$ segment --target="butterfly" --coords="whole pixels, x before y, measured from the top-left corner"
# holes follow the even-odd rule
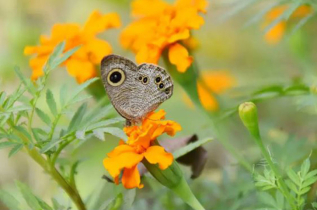
[[[140,123],[145,118],[147,114],[157,109],[159,105],[171,97],[173,93],[173,82],[171,77],[165,69],[154,64],[146,63],[139,65],[128,59],[121,56],[112,54],[103,58],[101,62],[101,76],[106,92],[109,97],[112,104],[118,113],[127,120],[127,125],[134,125]]]

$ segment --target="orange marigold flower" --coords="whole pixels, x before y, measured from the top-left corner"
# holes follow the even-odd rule
[[[201,103],[204,108],[205,109],[209,111],[216,111],[218,108],[218,103],[214,95],[213,94],[219,95],[226,91],[227,89],[232,88],[235,84],[236,82],[234,77],[226,71],[205,71],[207,72],[203,72],[201,76],[202,80],[197,82],[197,89],[199,98]],[[189,99],[187,95],[186,95],[184,99],[187,104],[191,107],[194,107],[190,99]]]
[[[132,15],[137,19],[126,27],[121,34],[120,41],[123,46],[132,50],[136,55],[136,62],[141,63],[145,62],[152,63],[157,63],[164,49],[168,50],[169,61],[176,66],[178,71],[185,72],[192,62],[192,57],[189,55],[188,50],[179,42],[190,39],[190,30],[200,28],[204,23],[204,19],[199,14],[199,12],[206,12],[207,2],[206,0],[178,0],[173,4],[166,3],[162,0],[135,0],[132,4]]]
[[[283,20],[279,22],[268,31],[265,35],[265,40],[270,44],[277,44],[283,37],[286,29],[286,25],[287,21]],[[289,7],[289,5],[282,5],[274,8],[266,14],[265,19],[263,26],[266,27],[269,25],[283,14]],[[313,12],[313,8],[307,5],[303,5],[299,7],[290,15],[290,20],[293,20],[297,18],[304,18],[309,15]]]
[[[71,23],[63,24],[55,24],[52,29],[51,36],[49,37],[42,35],[40,38],[40,46],[26,46],[24,50],[24,55],[36,54],[36,57],[32,58],[29,63],[33,71],[31,78],[34,80],[43,75],[43,67],[49,56],[57,45],[62,41],[66,41],[65,52],[77,46],[81,46],[72,56],[63,63],[66,67],[70,75],[76,78],[78,83],[81,83],[96,76],[96,70],[95,66],[100,63],[101,59],[106,55],[111,53],[112,49],[109,43],[103,40],[96,38],[96,35],[110,28],[116,28],[121,25],[119,16],[115,13],[111,13],[103,15],[98,11],[93,11],[82,29],[80,25]]]
[[[103,160],[104,167],[108,170],[109,174],[114,178],[116,184],[119,184],[119,176],[122,170],[123,171],[121,180],[124,187],[129,189],[137,187],[142,188],[144,184],[141,184],[139,170],[138,172],[137,164],[141,162],[145,158],[150,164],[159,164],[159,168],[163,170],[167,168],[172,164],[173,160],[172,154],[165,151],[164,148],[158,145],[154,145],[153,142],[156,138],[164,133],[166,133],[171,136],[175,135],[175,133],[181,130],[181,126],[176,122],[168,120],[163,120],[165,116],[164,110],[161,110],[156,113],[152,112],[143,120],[142,125],[138,126],[125,127],[124,130],[128,137],[127,143],[121,140],[118,146],[114,150],[107,154],[109,156]]]

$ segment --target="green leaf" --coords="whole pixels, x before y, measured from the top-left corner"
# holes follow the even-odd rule
[[[126,190],[124,193],[124,198],[123,202],[122,209],[131,209],[131,207],[135,199],[136,195],[136,189],[129,189],[131,190]]]
[[[76,138],[81,140],[85,140],[85,131],[76,131],[76,135],[75,133]]]
[[[13,156],[23,148],[25,146],[23,144],[19,144],[15,146],[14,146],[9,153],[8,158],[9,156],[9,158]]]
[[[109,125],[115,124],[120,122],[124,122],[124,119],[120,117],[121,118],[117,117],[119,118],[114,118],[101,121],[94,123],[90,125],[86,128],[87,131],[92,130],[99,128],[105,127]]]
[[[53,208],[51,208],[48,204],[38,197],[36,197],[38,202],[39,202],[39,203],[43,210],[53,210]]]
[[[82,104],[80,107],[79,107],[71,120],[71,121],[67,130],[67,133],[74,131],[79,127],[82,120],[87,109],[87,103]]]
[[[53,69],[60,65],[61,64],[65,61],[78,50],[81,46],[77,46],[72,49],[64,53],[63,53],[62,57],[57,57],[54,61],[54,62],[51,67]]]
[[[55,116],[59,113],[57,113],[57,108],[55,100],[52,92],[50,92],[52,91],[48,89],[46,93],[46,101],[50,109],[51,113]]]
[[[284,197],[282,193],[278,191],[276,191],[276,197],[275,195],[276,199],[276,203],[278,208],[282,210],[283,208],[284,210]]]
[[[307,174],[310,168],[310,161],[308,157],[302,164],[301,167],[301,177],[305,177]]]
[[[68,102],[68,105],[70,105],[84,101],[89,99],[93,97],[90,95],[77,95],[75,98]]]
[[[44,153],[48,151],[52,148],[57,145],[61,142],[65,140],[62,139],[58,139],[60,140],[52,140],[47,144],[40,150],[40,153]]]
[[[6,110],[5,112],[1,113],[0,112],[0,116],[2,114],[14,113],[22,111],[30,110],[31,108],[30,106],[22,105],[18,106],[12,107]]]
[[[104,141],[105,141],[104,132],[101,131],[97,129],[93,131],[94,136],[98,138],[99,140]]]
[[[237,14],[241,11],[250,6],[259,0],[249,0],[247,1],[239,2],[236,7],[235,5],[230,11],[225,12],[223,16],[220,19],[221,21],[225,21],[229,19],[231,17]]]
[[[87,87],[91,84],[99,79],[100,78],[95,78],[97,77],[93,78],[89,80],[88,80],[77,87],[73,92],[73,94],[69,101],[71,101],[76,97]]]
[[[15,72],[21,81],[25,86],[30,94],[34,95],[36,94],[36,90],[33,84],[29,79],[24,76],[20,70],[21,69],[17,66],[14,67]]]
[[[51,121],[48,115],[43,112],[43,111],[38,108],[35,109],[35,110],[37,114],[43,122],[47,124],[49,126],[51,125]]]
[[[126,141],[127,139],[127,137],[125,133],[120,129],[116,127],[105,127],[107,128],[102,128],[94,130],[93,132],[94,134],[103,132],[104,133],[108,133],[110,134]]]
[[[287,171],[287,174],[290,179],[298,186],[301,186],[301,182],[300,179],[296,173],[291,169]]]
[[[262,192],[258,194],[259,201],[260,201],[265,204],[270,206],[275,207],[275,200],[270,194],[265,192]]]
[[[60,105],[61,109],[64,107],[67,95],[67,87],[65,83],[61,88],[60,91]]]
[[[32,127],[32,132],[34,137],[37,142],[41,142],[42,141],[37,130],[33,128]]]
[[[289,180],[286,180],[286,183],[289,188],[294,192],[297,194],[299,194],[299,193],[295,184]]]
[[[14,199],[16,198],[14,197],[10,194],[2,190],[0,190],[0,199],[5,206],[12,210],[19,210],[20,208],[19,209],[19,204],[18,200]]]
[[[29,141],[32,141],[32,137],[31,136],[25,128],[21,126],[15,126],[14,128],[24,135]]]
[[[299,193],[299,195],[301,195],[305,194],[309,191],[311,187],[304,187],[306,188],[302,188]]]
[[[2,106],[4,102],[6,97],[6,94],[3,90],[0,94],[0,106]]]
[[[213,140],[213,138],[204,138],[206,139],[202,139],[189,144],[184,147],[181,148],[177,150],[173,153],[174,159],[176,159],[186,154],[199,147],[208,142]]]
[[[11,142],[5,141],[7,142],[0,142],[0,149],[1,149],[13,146],[17,145],[18,143]]]
[[[311,185],[317,181],[317,177],[315,176],[313,177],[312,177],[308,179],[306,179],[303,183],[302,188],[303,188],[307,187]]]
[[[42,210],[42,209],[36,197],[28,187],[24,184],[18,181],[16,181],[16,184],[25,200],[30,208],[33,210]]]
[[[62,42],[55,47],[48,60],[45,66],[44,67],[44,71],[45,73],[50,70],[53,69],[59,65],[56,61],[59,56],[61,55],[65,48],[66,42],[67,41],[64,41]]]
[[[314,12],[309,15],[301,19],[295,26],[289,34],[289,36],[291,36],[296,32],[305,24],[313,17],[314,17],[315,13]]]
[[[312,171],[309,172],[309,174],[308,172],[304,178],[304,180],[306,180],[312,177],[317,175],[317,169],[316,169]]]

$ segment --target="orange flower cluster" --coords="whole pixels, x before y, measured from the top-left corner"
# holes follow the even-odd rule
[[[142,188],[144,184],[141,184],[139,172],[137,166],[144,158],[151,164],[159,164],[159,168],[163,170],[167,168],[172,164],[173,160],[172,154],[166,152],[163,147],[153,144],[153,141],[158,137],[164,133],[166,133],[171,136],[175,135],[175,133],[181,130],[181,126],[177,122],[166,120],[164,122],[165,110],[161,110],[156,113],[152,112],[143,120],[142,125],[138,126],[125,127],[124,130],[128,137],[128,141],[126,143],[121,140],[118,146],[114,150],[107,154],[109,156],[103,160],[104,167],[108,170],[109,174],[114,178],[116,184],[119,184],[119,176],[122,170],[123,171],[121,180],[124,187],[129,189],[137,187]]]
[[[282,20],[269,30],[265,35],[265,40],[270,44],[276,44],[281,40],[284,35],[286,29],[286,25],[287,21],[283,20]],[[289,7],[289,5],[282,5],[274,8],[269,12],[266,15],[264,25],[266,27],[269,25],[283,14]],[[299,7],[290,15],[290,20],[293,20],[299,18],[304,18],[313,12],[313,8],[311,6],[303,5]]]
[[[43,35],[40,38],[40,46],[26,46],[23,53],[26,55],[36,54],[36,57],[30,59],[30,65],[33,71],[32,78],[34,80],[43,75],[43,67],[48,59],[49,56],[57,45],[62,41],[66,41],[65,52],[77,46],[81,46],[70,58],[63,63],[66,67],[70,75],[76,78],[78,83],[81,83],[96,76],[96,65],[100,63],[101,59],[106,55],[111,53],[112,49],[109,43],[103,40],[96,38],[96,35],[110,28],[116,28],[121,25],[119,16],[115,13],[111,13],[104,15],[97,11],[93,11],[83,28],[81,29],[80,25],[72,23],[66,24],[55,24],[52,29],[51,38]]]
[[[207,2],[206,0],[178,0],[173,4],[169,4],[161,0],[135,0],[132,4],[132,15],[137,19],[126,27],[122,33],[120,39],[121,44],[126,48],[131,49],[136,55],[136,62],[141,63],[145,62],[152,63],[157,63],[163,51],[167,48],[169,61],[176,66],[178,71],[185,72],[191,64],[193,60],[188,51],[180,42],[190,38],[190,31],[193,29],[197,29],[204,24],[204,19],[198,14],[201,12],[206,12]]]
[[[228,89],[233,87],[236,83],[235,79],[232,75],[225,71],[206,71],[208,72],[203,72],[201,76],[202,81],[198,81],[197,84],[197,89],[199,98],[201,103],[204,108],[205,109],[209,111],[216,111],[218,108],[218,103],[216,99],[212,94],[216,94],[216,95],[220,94],[224,92]],[[194,107],[191,101],[187,95],[186,95],[184,99],[187,104],[191,107]]]

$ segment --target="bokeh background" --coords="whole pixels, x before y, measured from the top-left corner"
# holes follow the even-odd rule
[[[194,53],[197,62],[202,71],[217,71],[224,70],[230,73],[235,80],[234,86],[218,97],[223,109],[235,107],[253,92],[269,85],[289,85],[297,82],[312,85],[316,82],[317,58],[317,18],[312,18],[302,27],[294,33],[288,31],[279,43],[273,45],[264,40],[263,18],[251,25],[246,25],[259,11],[272,1],[261,1],[236,13],[232,11],[245,1],[223,0],[209,1],[208,12],[203,15],[206,24],[192,33],[198,42],[198,46]],[[29,58],[23,55],[25,45],[36,45],[41,34],[50,34],[51,27],[56,23],[76,22],[83,25],[92,11],[97,9],[103,13],[116,12],[120,15],[123,27],[116,29],[111,29],[97,36],[111,43],[114,52],[134,60],[134,55],[120,46],[119,37],[120,32],[130,21],[130,0],[92,0],[88,1],[62,0],[13,0],[9,1],[0,1],[0,89],[10,93],[16,88],[19,82],[13,70],[15,65],[20,66],[24,74],[32,75],[28,64]],[[299,106],[311,96],[298,96],[296,97],[277,97],[269,100],[265,100],[258,104],[260,124],[265,142],[276,161],[287,165],[301,160],[316,148],[316,112],[304,109]],[[257,209],[255,188],[253,183],[252,174],[244,170],[233,156],[216,140],[203,146],[208,150],[208,162],[202,175],[189,183],[193,191],[207,209]],[[9,191],[18,198],[22,198],[15,186],[14,181],[19,180],[29,185],[34,193],[49,203],[54,196],[66,203],[70,202],[53,181],[41,169],[38,165],[22,152],[8,159],[9,149],[0,150],[0,188]],[[93,138],[72,153],[71,158],[83,160],[78,169],[77,185],[84,198],[100,193],[100,188],[106,189],[104,200],[111,199],[116,187],[100,178],[106,172],[102,164],[103,159],[119,140],[109,135],[105,143]],[[175,138],[195,134],[202,138],[214,136],[214,132],[209,125],[205,114],[189,105],[184,99],[185,93],[180,86],[176,84],[174,95],[161,106],[168,113],[166,117],[180,123],[184,129]],[[260,154],[239,119],[236,112],[220,122],[222,135],[239,154],[245,157],[254,168],[265,167]],[[156,192],[147,187],[137,191],[137,197],[132,209],[190,209],[183,202],[166,189],[152,182]],[[57,92],[60,86],[67,83],[72,87],[77,85],[76,81],[69,76],[65,68],[59,68],[50,77],[48,86]],[[186,177],[190,176],[189,168],[184,167]],[[42,108],[47,110],[43,99]],[[0,209],[5,209],[0,203]]]

